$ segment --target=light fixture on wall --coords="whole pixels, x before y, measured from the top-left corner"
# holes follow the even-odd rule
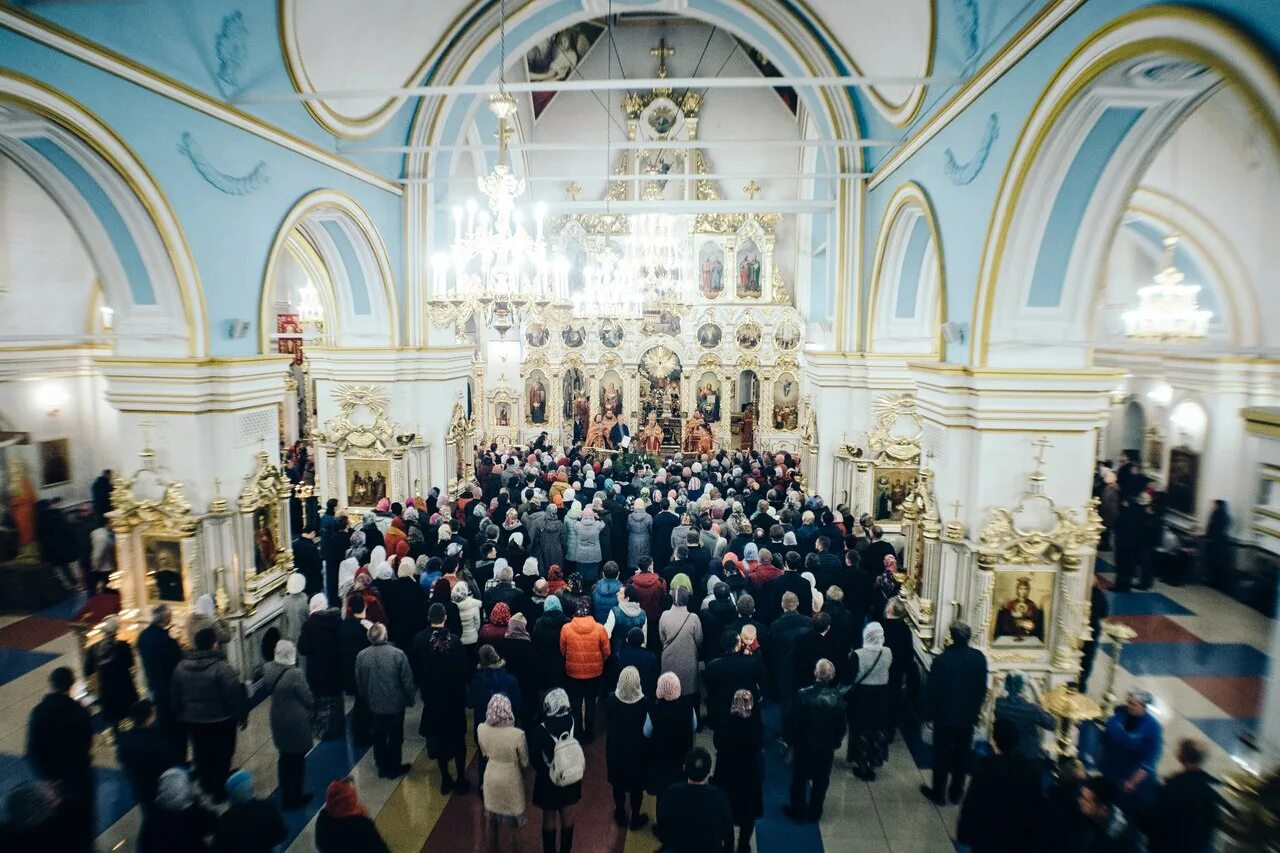
[[[1156,341],[1199,340],[1206,336],[1212,312],[1199,308],[1197,296],[1201,286],[1184,284],[1185,275],[1177,268],[1174,256],[1178,242],[1176,234],[1164,238],[1164,256],[1160,270],[1155,275],[1152,283],[1138,290],[1139,306],[1122,314],[1126,336],[1137,340]]]
[[[114,329],[114,309],[108,306],[101,306],[99,309],[101,323],[103,330],[110,331]]]
[[[63,384],[59,382],[47,381],[39,384],[36,389],[35,395],[37,403],[51,418],[57,416],[69,400],[69,394]]]

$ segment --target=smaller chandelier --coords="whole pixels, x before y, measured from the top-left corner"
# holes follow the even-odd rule
[[[1134,339],[1166,341],[1204,339],[1213,312],[1199,308],[1197,297],[1201,286],[1184,284],[1184,275],[1176,266],[1174,254],[1178,241],[1177,236],[1169,236],[1164,239],[1164,256],[1161,270],[1154,276],[1153,283],[1138,289],[1139,307],[1122,314],[1126,336]]]

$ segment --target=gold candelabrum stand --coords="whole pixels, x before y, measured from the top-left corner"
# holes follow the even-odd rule
[[[1059,720],[1055,749],[1057,759],[1076,757],[1078,750],[1076,742],[1076,729],[1080,723],[1098,719],[1103,716],[1103,711],[1099,704],[1088,696],[1080,693],[1071,684],[1062,684],[1048,691],[1041,698],[1041,706]]]
[[[1103,696],[1102,708],[1105,716],[1110,716],[1117,703],[1117,698],[1115,687],[1124,645],[1136,638],[1137,632],[1129,626],[1122,623],[1108,620],[1103,622],[1101,626],[1101,631],[1111,643],[1112,649],[1112,662],[1108,676],[1106,689]]]

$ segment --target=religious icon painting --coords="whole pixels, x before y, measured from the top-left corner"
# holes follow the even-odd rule
[[[760,345],[762,335],[760,327],[753,322],[748,322],[738,327],[736,334],[736,340],[740,349],[749,351],[758,349]]]
[[[1188,515],[1195,515],[1200,455],[1186,447],[1174,447],[1169,452],[1167,488],[1166,493],[1166,505],[1169,509]]]
[[[571,325],[562,330],[562,339],[565,346],[571,348],[579,348],[583,346],[586,337],[584,327],[580,325]]]
[[[525,54],[526,78],[531,82],[561,82],[568,79],[605,29],[595,22],[583,21],[539,40]],[[535,120],[539,118],[555,97],[556,91],[534,91],[531,96]]]
[[[799,426],[800,383],[791,373],[783,373],[774,381],[773,396],[773,425],[776,430],[795,431]]]
[[[791,321],[786,321],[776,329],[774,338],[776,347],[780,350],[787,351],[795,350],[799,346],[801,333],[798,324]]]
[[[873,489],[873,515],[876,522],[900,522],[903,516],[903,504],[918,481],[919,469],[913,466],[900,468],[877,468]]]
[[[696,408],[702,415],[705,423],[710,424],[719,422],[721,415],[721,380],[713,371],[706,371],[699,377],[696,394]]]
[[[699,345],[704,348],[709,349],[713,349],[718,347],[722,340],[722,329],[718,324],[712,323],[704,323],[698,329],[696,334]]]
[[[374,508],[382,498],[388,497],[388,487],[390,476],[388,460],[347,458],[345,462],[347,481],[347,503],[351,506],[361,508]]]
[[[182,602],[187,600],[182,551],[182,540],[178,537],[143,535],[143,553],[147,579],[148,601],[153,603],[166,602]]]
[[[66,437],[40,441],[38,447],[41,466],[41,488],[47,488],[64,485],[71,481],[71,461],[69,445],[69,441]]]
[[[273,506],[263,505],[254,509],[252,515],[254,563],[255,574],[267,571],[274,567],[278,550],[276,540],[276,516]]]
[[[736,284],[736,293],[739,298],[745,298],[756,299],[762,297],[762,256],[759,248],[753,240],[747,239],[739,248],[736,255],[734,273]]]
[[[548,329],[544,324],[538,323],[533,323],[526,328],[525,335],[526,342],[530,347],[539,348],[546,346],[550,339],[550,333]]]
[[[625,335],[625,331],[621,324],[616,321],[611,320],[607,320],[602,323],[599,334],[601,343],[604,347],[612,349],[620,346],[623,341]]]
[[[537,425],[544,425],[548,423],[547,412],[547,381],[541,370],[533,370],[526,381],[526,392],[529,417],[529,423]]]
[[[709,299],[715,299],[724,293],[724,251],[717,242],[708,240],[702,246],[699,252],[698,259],[699,290],[703,297]]]
[[[996,568],[991,607],[996,611],[992,623],[992,647],[1046,648],[1052,614],[1055,570],[1051,568],[1035,568],[1007,566]]]

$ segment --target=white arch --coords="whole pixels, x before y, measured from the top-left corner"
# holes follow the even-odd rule
[[[305,256],[311,254],[323,265],[323,274],[312,275],[312,280],[320,290],[326,316],[325,343],[340,347],[371,346],[399,347],[399,305],[396,286],[387,251],[375,224],[358,202],[346,194],[334,189],[321,189],[305,195],[287,213],[278,229],[269,253],[260,292],[259,335],[260,352],[271,352],[273,293],[280,258],[291,248]],[[325,225],[334,225],[350,245],[367,291],[369,313],[357,313],[358,298],[353,291],[352,276],[357,270],[350,270],[334,236]]]
[[[117,351],[194,356],[208,355],[208,320],[199,273],[179,223],[165,196],[141,162],[112,130],[81,105],[56,90],[16,72],[0,71],[0,104],[41,117],[42,125],[29,130],[50,140],[88,172],[119,212],[142,258],[154,291],[155,305],[135,305],[127,279],[96,217],[68,180],[37,156],[23,154],[21,142],[7,145],[4,150],[52,194],[82,234],[96,262],[102,262],[103,283],[116,316]]]
[[[877,235],[868,303],[867,352],[938,359],[945,352],[939,333],[946,314],[946,290],[939,229],[930,200],[922,187],[914,182],[907,182],[896,190],[888,204]],[[924,249],[916,285],[915,307],[909,317],[896,317],[896,307],[905,276],[910,242],[918,227],[927,228],[928,241]]]
[[[1172,129],[1220,79],[1228,81],[1252,102],[1274,141],[1280,144],[1280,77],[1264,51],[1240,31],[1212,13],[1181,7],[1144,8],[1111,22],[1073,53],[1049,84],[1023,129],[1006,170],[986,241],[974,307],[970,361],[976,365],[1083,364],[1087,358],[1088,329],[1092,314],[1091,300],[1109,244],[1139,177]],[[1070,167],[1105,109],[1123,103],[1144,109],[1110,156],[1080,224],[1065,268],[1060,303],[1052,309],[1028,308],[1026,296],[1043,245],[1062,234],[1046,235],[1046,224]],[[1107,75],[1133,69],[1149,58],[1163,58],[1171,67],[1180,62],[1189,74],[1192,64],[1211,69],[1204,78],[1189,76],[1174,90],[1124,91],[1128,99],[1120,102],[1105,84]],[[1046,340],[1070,344],[1060,349],[1044,346]]]

